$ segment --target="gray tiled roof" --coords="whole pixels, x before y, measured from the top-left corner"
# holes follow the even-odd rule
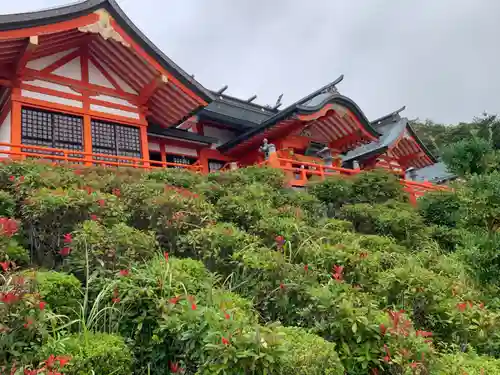
[[[396,141],[405,130],[409,120],[398,116],[393,118],[388,122],[379,125],[375,128],[383,135],[378,139],[370,143],[361,146],[348,152],[342,159],[343,162],[347,162],[362,158],[362,157],[385,151],[392,143]]]
[[[442,161],[437,163],[430,166],[419,169],[416,172],[416,177],[415,181],[427,181],[435,183],[440,183],[454,179],[458,176],[448,171],[446,166]],[[406,178],[410,178],[408,173]]]

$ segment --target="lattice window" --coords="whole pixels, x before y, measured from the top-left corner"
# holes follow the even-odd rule
[[[140,136],[140,131],[138,127],[129,126],[98,120],[91,120],[92,144],[93,153],[138,158],[142,158]],[[124,162],[130,162],[124,160],[112,158],[100,157],[96,157],[96,159],[101,160]]]
[[[74,116],[60,113],[45,111],[33,108],[23,107],[21,113],[21,140],[22,144],[39,146],[79,151],[83,151],[83,121],[82,117]],[[22,148],[22,151],[33,153],[55,155],[63,155],[63,153],[57,152],[49,152],[42,150],[33,150],[29,148]],[[81,158],[84,156],[78,153],[76,154],[69,154],[67,156]]]
[[[214,160],[210,159],[208,162],[210,172],[214,172],[219,170],[227,163],[218,160]]]
[[[184,164],[192,165],[193,164],[197,161],[197,159],[181,155],[167,154],[166,157],[166,161],[171,163]],[[167,166],[170,168],[175,168],[182,169],[185,167],[177,166]]]

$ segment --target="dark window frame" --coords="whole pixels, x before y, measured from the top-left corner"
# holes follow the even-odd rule
[[[128,157],[142,159],[143,157],[143,152],[141,138],[141,132],[139,127],[115,122],[92,118],[91,121],[92,147],[92,152],[99,154],[109,154],[109,159],[113,159],[113,156]],[[99,137],[107,132],[102,128],[106,128],[111,131],[108,139]],[[127,145],[127,141],[135,143],[134,147],[129,143]],[[99,157],[100,159],[105,157]]]
[[[61,112],[47,110],[35,107],[23,105],[21,109],[21,143],[26,145],[44,147],[80,152],[84,152],[83,116],[74,115]],[[63,152],[51,151],[35,150],[28,148],[22,148],[22,152],[38,153],[52,155],[63,155]],[[83,157],[83,154],[67,154],[72,157]],[[48,131],[46,127],[51,127]]]

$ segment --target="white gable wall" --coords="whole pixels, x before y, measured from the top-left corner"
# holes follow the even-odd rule
[[[77,57],[74,59],[62,66],[53,71],[52,74],[81,81],[82,80],[81,67],[81,61],[80,57]]]
[[[76,48],[75,48],[60,52],[34,60],[29,61],[26,66],[29,68],[37,70],[41,70],[47,67],[56,61],[68,55],[76,50]]]

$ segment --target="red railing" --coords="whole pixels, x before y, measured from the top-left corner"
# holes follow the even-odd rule
[[[29,158],[34,158],[54,161],[55,162],[65,162],[71,164],[98,165],[104,166],[123,167],[148,169],[163,168],[181,168],[199,172],[202,167],[197,163],[193,165],[158,161],[154,161],[138,158],[96,153],[91,153],[80,151],[21,144],[0,143],[0,155],[6,155],[13,159],[23,160]]]
[[[360,169],[349,169],[338,167],[322,165],[316,163],[304,162],[290,159],[280,158],[276,155],[270,155],[268,160],[259,164],[263,166],[266,165],[284,170],[291,185],[297,187],[305,187],[311,178],[318,178],[322,180],[329,176],[341,175],[348,176],[352,176],[362,172]],[[409,194],[411,203],[416,204],[418,198],[430,191],[442,191],[450,189],[445,186],[435,185],[428,182],[419,182],[403,179],[401,179],[401,183],[404,187],[404,190]]]
[[[94,165],[148,169],[175,168],[180,168],[198,172],[203,170],[199,162],[191,165],[178,163],[148,160],[139,158],[102,154],[32,145],[0,143],[0,156],[8,157],[19,160],[34,158],[82,165]],[[297,187],[304,187],[310,179],[315,177],[322,180],[329,176],[341,175],[352,176],[362,172],[358,169],[349,169],[283,158],[279,158],[277,154],[271,154],[268,160],[259,164],[281,169],[285,172],[291,185]],[[417,182],[405,179],[401,179],[404,190],[408,192],[412,203],[416,204],[417,199],[430,191],[436,191],[449,190],[444,186],[434,185],[428,182]],[[227,163],[220,171],[227,171],[235,168],[234,163]]]

